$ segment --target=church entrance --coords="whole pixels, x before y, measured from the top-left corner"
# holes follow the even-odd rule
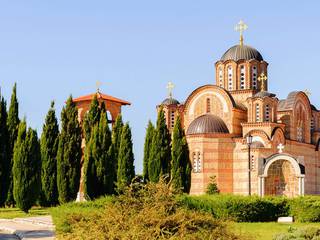
[[[304,193],[304,171],[303,166],[300,166],[296,159],[288,155],[284,154],[277,154],[272,156],[268,159],[266,159],[266,163],[264,167],[263,172],[259,177],[260,181],[260,196],[270,195],[293,197],[305,194]]]

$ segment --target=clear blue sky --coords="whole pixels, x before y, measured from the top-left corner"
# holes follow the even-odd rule
[[[9,100],[13,83],[17,82],[21,117],[26,116],[28,123],[40,133],[44,119],[51,100],[55,100],[59,117],[64,102],[71,93],[75,97],[96,91],[95,83],[98,79],[105,84],[100,88],[104,93],[116,96],[132,102],[132,106],[124,108],[124,119],[132,125],[137,172],[142,172],[142,158],[145,129],[148,119],[155,120],[156,116],[155,106],[166,97],[166,83],[172,81],[177,85],[173,95],[180,101],[184,101],[194,88],[214,82],[214,64],[227,49],[238,42],[238,34],[233,29],[235,24],[242,18],[250,27],[245,34],[245,43],[258,49],[269,64],[269,90],[277,94],[279,98],[285,98],[290,91],[308,89],[312,92],[311,101],[320,108],[320,63],[319,59],[320,53],[320,1],[245,1],[137,1],[102,1],[60,0],[51,1],[0,0],[0,84],[3,94]]]

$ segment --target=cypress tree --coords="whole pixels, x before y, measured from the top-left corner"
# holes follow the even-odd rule
[[[189,192],[189,182],[191,171],[190,173],[191,166],[190,168],[189,154],[188,147],[184,131],[181,126],[180,116],[178,115],[174,126],[172,138],[172,149],[171,153],[172,157],[171,170],[171,177],[172,187],[177,191]]]
[[[8,138],[7,119],[7,115],[6,102],[3,97],[2,98],[0,94],[0,207],[3,207],[5,203],[7,197],[8,185],[9,170],[8,147]]]
[[[99,103],[97,97],[97,95],[95,95],[91,103],[90,108],[88,112],[85,116],[85,118],[83,124],[83,130],[86,141],[90,141],[89,140],[91,136],[91,130],[94,125],[99,122],[100,118],[100,112]]]
[[[135,176],[134,161],[133,148],[131,130],[128,123],[126,124],[125,124],[122,130],[120,145],[118,159],[117,188],[121,191],[124,187],[129,185]]]
[[[143,168],[143,176],[145,180],[149,180],[148,167],[148,161],[149,163],[151,149],[153,136],[154,131],[154,127],[151,121],[149,121],[148,126],[146,132],[146,134],[144,146],[144,151]]]
[[[111,159],[108,149],[110,148],[111,142],[111,132],[110,132],[107,120],[106,113],[102,112],[100,116],[100,121],[93,128],[91,132],[91,136],[89,141],[86,147],[85,155],[84,172],[84,184],[85,196],[89,199],[93,199],[106,194],[111,194],[113,191],[113,159]]]
[[[114,182],[117,182],[118,163],[118,157],[121,139],[122,130],[123,126],[122,116],[119,114],[116,119],[116,120],[112,129],[112,145],[110,149],[110,157],[111,155],[113,159],[113,163],[114,167],[113,166],[114,172],[113,174],[114,178]]]
[[[41,205],[45,206],[49,206],[56,205],[58,202],[57,177],[57,155],[58,145],[59,129],[54,107],[54,102],[52,102],[49,110],[46,117],[45,122],[42,133],[40,142],[41,156],[41,197],[40,201]]]
[[[10,206],[14,205],[13,188],[13,180],[12,173],[13,161],[13,157],[14,145],[17,138],[19,125],[20,122],[19,117],[19,109],[18,111],[19,106],[16,93],[17,89],[17,86],[15,82],[12,92],[7,121],[8,133],[9,133],[8,160],[9,161],[8,166],[9,166],[8,173],[9,174],[8,179],[8,188],[6,204]]]
[[[149,179],[153,182],[158,182],[161,175],[168,176],[170,173],[170,164],[171,154],[170,143],[171,137],[166,125],[164,113],[163,109],[160,109],[158,115],[156,128],[153,135],[151,150],[150,156],[148,164],[148,169]]]
[[[82,138],[80,125],[78,121],[78,112],[71,95],[61,113],[61,119],[62,123],[61,127],[61,131],[59,139],[57,158],[57,184],[59,196],[59,202],[63,203],[75,200],[79,189],[80,179],[80,163],[82,154],[81,145]]]
[[[38,140],[36,131],[35,131],[30,128],[26,131],[26,125],[25,121],[22,121],[19,127],[18,136],[14,149],[13,179],[14,184],[13,195],[17,205],[21,210],[27,213],[32,206],[38,198],[40,187],[40,174],[41,170],[40,166],[41,162],[39,140]]]

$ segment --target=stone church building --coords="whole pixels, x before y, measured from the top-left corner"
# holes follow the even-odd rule
[[[246,29],[246,25],[241,20],[236,29],[240,31],[240,43],[227,50],[215,64],[215,83],[197,87],[182,104],[171,95],[160,104],[165,112],[168,129],[172,131],[177,114],[181,116],[182,124],[185,130],[190,152],[190,158],[193,168],[191,179],[191,194],[201,194],[205,192],[211,176],[216,176],[217,184],[221,192],[247,195],[254,194],[261,196],[268,195],[285,195],[290,197],[307,194],[320,194],[320,111],[310,103],[307,91],[294,91],[289,94],[286,99],[278,99],[276,95],[268,91],[268,63],[259,51],[252,47],[243,44],[242,31]]]

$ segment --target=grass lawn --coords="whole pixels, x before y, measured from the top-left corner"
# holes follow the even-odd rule
[[[28,214],[25,213],[17,208],[0,208],[0,219],[9,219],[18,218],[31,217],[44,215],[48,215],[50,214],[47,208],[36,207],[32,207],[34,208],[30,209]]]
[[[311,227],[311,226],[320,228],[320,223],[301,223],[285,224],[270,222],[267,223],[230,223],[230,227],[233,228],[236,233],[241,233],[245,235],[250,235],[254,238],[252,239],[261,240],[272,240],[274,235],[278,233],[287,233],[290,226],[294,228],[300,228]]]

